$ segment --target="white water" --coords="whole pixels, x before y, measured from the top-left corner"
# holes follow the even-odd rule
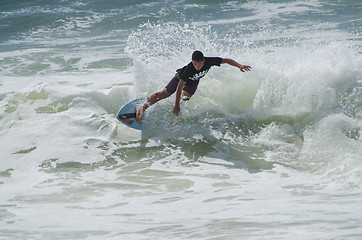
[[[173,15],[171,21],[142,21],[143,14],[132,16],[143,24],[134,28],[118,29],[117,19],[126,11],[72,10],[76,5],[71,5],[63,25],[35,27],[21,37],[14,37],[9,33],[9,40],[1,43],[0,62],[1,75],[0,86],[0,239],[359,239],[362,235],[361,179],[362,175],[362,65],[359,21],[344,19],[334,23],[329,16],[341,17],[342,5],[325,5],[317,1],[287,2],[211,3],[209,7],[195,4],[185,6],[185,10],[195,7],[206,14],[214,5],[222,9],[217,19],[187,20],[187,16]],[[191,101],[182,105],[182,115],[177,118],[172,115],[173,97],[149,108],[146,119],[154,129],[141,133],[120,124],[115,117],[118,108],[135,97],[147,96],[165,86],[178,68],[189,62],[189,57],[194,49],[202,50],[207,56],[229,57],[252,66],[251,73],[242,73],[230,66],[214,67],[202,81]],[[150,13],[157,12],[157,2],[148,5]],[[126,8],[137,12],[138,4]],[[352,17],[355,8],[346,7]],[[82,42],[72,45],[74,40],[73,35]],[[80,6],[89,7],[88,2],[79,2]],[[36,8],[29,8],[30,13],[37,13]],[[102,28],[113,29],[101,34]],[[312,20],[304,20],[308,13]]]

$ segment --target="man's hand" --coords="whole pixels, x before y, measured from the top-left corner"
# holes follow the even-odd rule
[[[180,78],[176,91],[176,97],[175,104],[173,109],[173,113],[175,116],[179,116],[180,109],[179,102],[180,104],[181,93],[183,88],[186,84],[186,81],[185,81],[181,79]]]
[[[173,113],[175,116],[179,116],[180,108],[180,106],[176,106],[176,104],[173,109]]]
[[[246,71],[250,71],[251,67],[252,66],[243,65],[239,65],[241,66],[238,66],[240,70],[240,71],[245,72]]]
[[[222,58],[222,62],[220,63],[226,63],[232,66],[238,67],[240,70],[240,71],[244,72],[246,71],[250,71],[251,67],[252,66],[242,65],[240,64],[234,60],[229,58]]]

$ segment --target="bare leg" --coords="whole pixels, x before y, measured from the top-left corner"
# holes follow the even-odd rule
[[[166,98],[173,94],[168,93],[165,87],[162,91],[158,92],[155,93],[150,96],[146,103],[137,107],[136,112],[136,118],[137,122],[141,123],[143,118],[143,114],[146,109],[150,106],[161,100]]]

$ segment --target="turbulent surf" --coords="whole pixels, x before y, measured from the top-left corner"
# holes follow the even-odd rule
[[[96,0],[26,2],[8,0],[0,5],[0,145],[0,239],[289,239],[358,239],[362,237],[362,218],[359,210],[362,197],[362,5],[359,1],[211,1],[110,1]],[[181,104],[181,116],[172,115],[174,96],[148,108],[145,120],[153,126],[144,132],[136,131],[118,122],[115,115],[121,106],[137,97],[147,97],[155,91],[163,89],[178,69],[189,63],[193,50],[201,50],[206,56],[231,58],[253,67],[251,72],[243,73],[230,66],[213,67],[201,81],[197,91],[189,102]]]

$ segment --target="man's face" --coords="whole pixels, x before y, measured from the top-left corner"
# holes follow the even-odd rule
[[[201,61],[192,60],[193,65],[194,67],[197,71],[201,70],[202,66],[203,67],[205,60],[205,59]]]

